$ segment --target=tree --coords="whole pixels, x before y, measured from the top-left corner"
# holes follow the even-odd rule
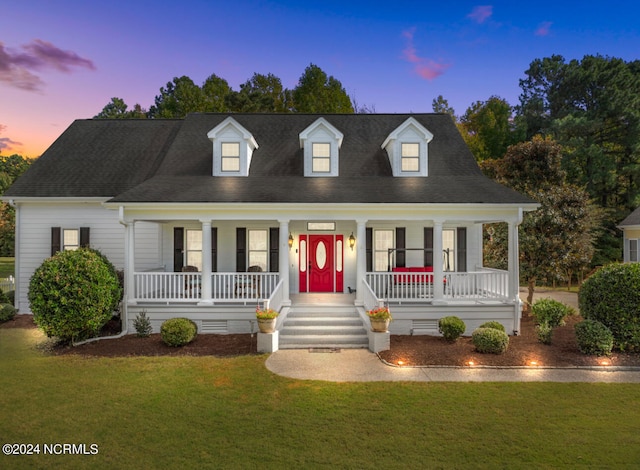
[[[554,56],[533,61],[526,72],[527,78],[519,82],[522,89],[518,114],[526,123],[528,136],[540,132],[551,136],[564,147],[563,165],[569,181],[586,188],[589,194],[606,212],[596,254],[599,263],[606,263],[621,258],[621,236],[615,233],[615,225],[640,203],[640,61],[625,62],[621,59],[587,55],[581,60],[566,61],[561,55]]]
[[[202,86],[203,100],[204,98],[203,108],[199,111],[206,112],[228,112],[227,99],[231,95],[232,90],[227,81],[212,73],[205,81]]]
[[[321,68],[311,63],[305,70],[292,94],[295,112],[304,113],[353,113],[354,111],[351,101],[345,90],[340,82],[332,76],[328,76]]]
[[[166,83],[166,88],[160,87],[160,95],[155,96],[155,105],[150,108],[149,112],[149,116],[153,118],[184,118],[188,113],[195,112],[203,112],[207,110],[207,102],[204,91],[198,86],[186,75],[181,77],[175,77],[172,82]]]
[[[135,105],[133,110],[128,110],[128,107],[122,98],[113,97],[109,103],[103,108],[101,112],[94,116],[94,119],[141,119],[146,118],[146,111],[138,104]]]
[[[9,204],[4,202],[0,204],[0,256],[11,257],[15,256],[15,209]],[[3,194],[14,181],[27,170],[34,160],[25,158],[19,155],[15,154],[7,157],[0,155],[0,194]]]
[[[478,101],[472,104],[461,117],[459,128],[468,146],[478,161],[496,158],[503,158],[508,146],[523,140],[524,135],[515,125],[512,117],[513,109],[507,101],[497,96],[493,96],[484,102]]]
[[[457,121],[454,108],[449,105],[448,101],[441,94],[437,98],[433,99],[432,104],[432,109],[434,113],[444,113],[449,114],[452,118],[455,123]]]
[[[527,303],[531,305],[536,284],[538,280],[552,281],[564,278],[589,266],[594,252],[595,229],[599,226],[601,214],[590,201],[585,189],[566,182],[566,173],[561,169],[562,147],[549,138],[535,137],[532,141],[510,146],[503,159],[483,161],[481,167],[498,181],[529,196],[540,204],[540,208],[525,215],[519,229],[520,258],[520,271],[522,279],[528,284]],[[494,228],[485,246],[486,260],[488,264],[504,268],[504,262],[507,258],[507,231],[503,224]]]
[[[255,73],[251,79],[240,85],[240,92],[232,92],[227,96],[227,101],[229,109],[235,112],[264,112],[281,113],[290,112],[292,98],[291,91],[284,89],[281,80],[273,74],[264,75]]]

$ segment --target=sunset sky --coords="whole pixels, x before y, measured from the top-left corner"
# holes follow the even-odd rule
[[[442,94],[459,116],[473,103],[497,95],[516,106],[520,92],[519,83],[532,60],[558,54],[569,60],[597,54],[633,61],[640,58],[640,5],[635,1],[592,2],[588,1],[487,2],[425,1],[276,1],[138,0],[98,2],[83,0],[10,0],[0,7],[0,155],[16,154],[37,158],[75,119],[92,118],[114,97],[120,97],[131,107],[137,103],[148,110],[162,86],[176,77],[186,75],[199,85],[213,73],[227,80],[234,91],[255,73],[278,75],[286,88],[293,88],[311,62],[341,81],[350,96],[378,112],[432,112],[432,100]]]

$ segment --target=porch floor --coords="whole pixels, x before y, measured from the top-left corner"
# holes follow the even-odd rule
[[[305,305],[325,305],[348,306],[354,306],[355,300],[355,294],[341,293],[301,293],[299,294],[291,294],[290,297],[292,306]]]

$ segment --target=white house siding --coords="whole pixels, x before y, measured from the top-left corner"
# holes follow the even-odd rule
[[[33,273],[51,253],[51,227],[71,228],[90,227],[90,246],[102,252],[114,265],[118,269],[124,269],[124,227],[119,223],[117,211],[107,210],[98,202],[87,203],[65,202],[52,204],[33,202],[23,202],[18,204],[20,226],[17,234],[16,253],[16,305],[20,313],[31,313],[28,301],[28,290],[30,279]],[[140,223],[136,225],[136,246],[140,247],[136,260],[138,269],[148,269],[157,265],[159,258],[159,243],[158,228],[154,224]]]

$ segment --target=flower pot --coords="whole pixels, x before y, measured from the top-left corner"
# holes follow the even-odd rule
[[[275,331],[276,323],[277,318],[272,318],[274,319],[257,319],[258,323],[259,331],[262,333],[272,333]]]
[[[370,318],[370,320],[372,331],[377,332],[387,332],[390,321],[389,319],[378,319]]]

